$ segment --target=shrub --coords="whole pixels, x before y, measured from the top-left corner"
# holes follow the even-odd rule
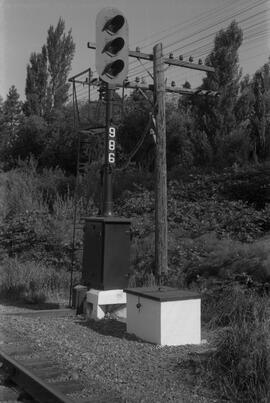
[[[33,261],[22,262],[15,258],[3,261],[0,267],[0,285],[1,295],[24,300],[28,302],[44,302],[49,297],[60,293],[67,295],[70,283],[70,273],[63,269],[61,270],[56,270],[44,264]]]
[[[152,190],[154,186],[154,173],[145,172],[144,170],[133,167],[130,167],[124,170],[116,169],[114,173],[113,184],[113,193],[114,199],[125,199],[125,192],[129,191],[133,192],[143,188],[150,190]]]
[[[40,210],[47,211],[47,207],[43,204],[42,195],[38,190],[38,179],[33,172],[30,174],[26,172],[17,170],[12,170],[5,174],[4,198],[5,210],[5,217],[8,218],[16,216],[26,212],[27,211]]]
[[[245,276],[250,279],[250,282],[263,284],[270,281],[270,272],[269,268],[270,254],[270,249],[267,241],[258,241],[252,244],[238,242],[231,239],[226,239],[220,240],[209,234],[200,238],[191,248],[195,249],[197,245],[198,253],[204,254],[204,256],[200,256],[195,259],[196,255],[188,261],[183,269],[185,275],[185,279],[187,286],[196,281],[203,288],[209,288],[213,279],[225,281],[226,280],[231,281],[238,277]]]
[[[73,195],[70,190],[72,178],[66,178],[60,169],[44,169],[41,173],[37,173],[37,163],[31,158],[28,162],[20,162],[20,168],[2,174],[2,187],[4,195],[3,205],[4,211],[0,226],[1,257],[7,255],[11,257],[17,256],[22,260],[35,260],[58,267],[70,268],[72,257],[72,246],[74,203]],[[77,256],[74,263],[78,265]]]
[[[57,168],[51,169],[44,168],[41,173],[37,175],[38,182],[37,183],[37,190],[42,196],[42,201],[49,207],[52,212],[53,209],[53,205],[58,198],[64,199],[71,197],[71,194],[73,194],[75,183],[75,178],[72,176],[66,176],[64,172],[59,168],[55,167]]]
[[[232,290],[228,290],[220,296],[216,309],[216,314],[212,321],[219,325],[226,325],[216,334],[216,343],[217,351],[211,358],[209,367],[212,379],[225,397],[231,401],[236,402],[268,402],[270,398],[270,352],[269,333],[270,329],[269,314],[269,302],[267,298],[258,296],[256,293],[238,288],[233,288]]]

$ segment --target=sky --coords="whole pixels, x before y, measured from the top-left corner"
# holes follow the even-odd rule
[[[164,54],[173,51],[176,58],[182,53],[187,61],[190,55],[194,57],[194,63],[200,57],[204,58],[211,50],[215,34],[221,29],[226,29],[234,17],[244,31],[244,41],[239,53],[241,65],[244,73],[252,74],[267,61],[270,54],[270,0],[87,0],[0,0],[0,94],[4,99],[10,88],[14,83],[23,101],[25,88],[26,68],[31,52],[40,52],[42,45],[46,42],[47,32],[50,25],[56,26],[60,16],[64,19],[67,31],[71,29],[76,48],[70,76],[74,75],[90,67],[94,72],[95,68],[95,51],[87,48],[87,41],[95,42],[95,22],[97,13],[103,8],[108,6],[117,8],[123,12],[127,19],[129,27],[129,49],[134,51],[136,46],[141,46],[141,50],[146,53],[151,53],[154,45],[159,42],[163,43]],[[206,74],[187,69],[170,67],[166,73],[167,80],[175,80],[177,85],[181,85],[187,80],[191,81],[192,87],[200,84],[201,77]],[[151,81],[151,64],[134,60],[130,61],[129,77],[133,79],[137,75]],[[87,89],[80,88],[78,93],[81,97],[86,96]]]

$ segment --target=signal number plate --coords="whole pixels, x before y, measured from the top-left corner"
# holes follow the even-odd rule
[[[110,164],[114,164],[115,162],[115,145],[116,147],[115,141],[116,131],[114,127],[109,127],[109,131],[108,146],[108,161]]]

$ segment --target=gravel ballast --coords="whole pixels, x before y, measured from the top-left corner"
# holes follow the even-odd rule
[[[5,315],[5,313],[18,312],[18,308],[0,305],[0,319],[1,327],[20,334],[22,339],[27,339],[53,360],[58,362],[62,367],[69,369],[70,379],[79,379],[85,387],[82,397],[101,396],[109,396],[105,401],[132,402],[184,402],[209,403],[218,401],[210,392],[203,388],[200,381],[201,375],[192,373],[182,364],[188,362],[189,354],[207,348],[206,345],[194,346],[162,347],[138,340],[135,336],[126,334],[126,324],[110,319],[105,319],[100,321],[86,320],[83,316],[71,317],[46,317],[11,315]]]

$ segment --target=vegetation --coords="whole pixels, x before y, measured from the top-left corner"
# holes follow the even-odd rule
[[[212,320],[212,324],[222,326],[216,334],[216,343],[217,349],[210,362],[210,368],[212,380],[222,395],[227,397],[229,401],[238,402],[268,402],[270,397],[269,380],[270,382],[270,356],[269,333],[269,298],[260,296],[252,291],[234,287],[224,290],[221,297],[218,302],[217,311]]]
[[[182,96],[178,99],[167,95],[166,113],[167,123],[169,260],[168,277],[163,279],[166,285],[198,288],[202,294],[204,324],[217,333],[216,352],[209,362],[210,381],[224,397],[237,402],[266,402],[270,399],[269,358],[269,305],[266,296],[270,288],[270,254],[269,241],[270,219],[270,60],[251,76],[242,77],[238,59],[238,52],[242,42],[242,30],[234,21],[227,28],[218,32],[206,63],[215,66],[215,75],[207,74],[200,87],[219,91],[220,97],[216,99]],[[67,79],[75,49],[70,30],[66,35],[64,22],[61,18],[56,27],[49,27],[46,44],[42,46],[41,53],[31,53],[26,74],[26,102],[21,102],[15,86],[11,87],[5,100],[0,99],[0,290],[3,295],[21,298],[30,302],[42,301],[52,296],[69,293],[70,268],[75,269],[75,281],[79,279],[81,256],[72,253],[74,201],[76,196],[78,220],[81,216],[96,214],[100,206],[100,170],[102,165],[103,141],[100,136],[92,136],[88,170],[83,180],[76,185],[77,134],[74,126],[72,106],[69,102]],[[135,91],[124,99],[124,115],[119,131],[117,167],[114,172],[115,214],[132,218],[132,285],[154,284],[154,185],[153,181],[155,140],[153,135],[146,134],[140,148],[134,152],[148,122],[152,104],[140,93]],[[78,105],[82,125],[100,122],[105,117],[103,108],[95,121],[94,109],[88,112],[88,105],[82,103]],[[81,245],[82,231],[76,241]]]

